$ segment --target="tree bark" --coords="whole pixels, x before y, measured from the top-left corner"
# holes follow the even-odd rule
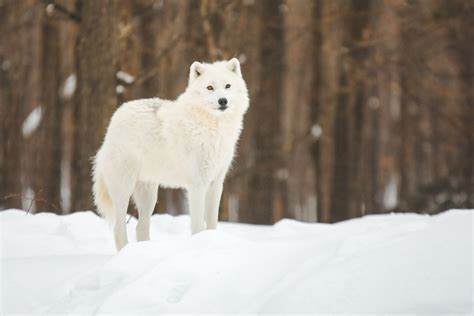
[[[0,121],[0,142],[1,146],[0,165],[0,209],[7,208],[21,207],[21,197],[22,192],[21,179],[21,146],[22,142],[21,129],[21,119],[23,112],[19,96],[14,87],[18,82],[20,70],[19,65],[21,59],[20,48],[21,37],[11,31],[15,24],[15,17],[21,10],[17,4],[12,2],[0,4],[0,28],[2,32],[2,36],[0,36],[0,59],[1,63],[0,72],[0,115],[2,118]]]
[[[30,200],[35,197],[28,192],[28,202],[25,198],[26,190],[31,184],[31,179],[27,168],[31,167],[31,149],[26,140],[29,135],[22,131],[23,124],[31,111],[39,106],[40,102],[38,85],[39,81],[40,49],[41,30],[40,26],[41,12],[30,10],[35,1],[9,1],[0,4],[0,25],[1,29],[0,44],[0,116],[2,117],[0,125],[0,143],[2,147],[2,152],[0,156],[0,208],[21,208],[24,203],[30,204]],[[31,136],[37,131],[32,127]]]
[[[282,165],[281,149],[282,135],[281,118],[282,104],[281,100],[283,65],[283,19],[280,9],[281,1],[266,0],[258,2],[260,6],[261,34],[260,63],[261,63],[260,84],[257,96],[253,103],[256,107],[255,113],[258,126],[255,131],[255,164],[256,168],[251,177],[249,184],[249,201],[252,201],[251,209],[244,213],[243,221],[261,224],[268,224],[282,217],[287,206],[285,185],[286,179],[278,175]]]
[[[339,84],[336,99],[336,106],[334,120],[334,160],[330,209],[332,222],[344,220],[362,215],[364,202],[362,191],[371,184],[362,182],[361,176],[364,171],[360,164],[362,153],[364,117],[365,109],[368,105],[369,92],[371,91],[370,84],[370,74],[368,70],[369,50],[365,43],[370,35],[370,20],[371,0],[353,0],[349,8],[350,16],[342,22],[344,28],[341,40],[343,46],[348,48],[348,52],[342,52],[339,62]],[[376,182],[377,176],[377,162],[375,158],[379,152],[375,151],[370,165],[371,175]],[[373,150],[377,148],[377,140],[376,137],[373,141]],[[377,127],[377,117],[372,125]],[[377,131],[373,130],[374,135],[377,135]]]
[[[81,21],[78,38],[77,56],[78,86],[78,95],[75,113],[76,121],[75,139],[72,170],[73,175],[72,196],[72,208],[78,210],[91,209],[93,205],[91,191],[91,159],[96,153],[104,137],[108,123],[117,105],[117,100],[115,88],[116,84],[116,64],[117,27],[119,19],[118,0],[84,0],[81,4]]]
[[[30,176],[32,181],[33,189],[36,193],[36,211],[51,211],[60,214],[61,212],[60,190],[61,168],[61,145],[62,109],[59,98],[60,76],[60,62],[59,33],[57,21],[45,14],[43,19],[42,68],[42,116],[41,123],[34,140],[31,145],[33,148],[35,159],[34,159]]]
[[[320,138],[321,130],[320,113],[322,104],[321,103],[321,93],[322,77],[321,73],[322,61],[322,38],[323,34],[322,29],[322,7],[325,3],[321,1],[315,1],[313,4],[313,16],[312,35],[313,41],[311,54],[313,59],[312,80],[311,84],[312,88],[310,98],[310,114],[312,123],[311,132],[313,139],[310,147],[312,159],[314,167],[315,185],[315,193],[317,204],[316,210],[317,216],[317,220],[320,221],[324,219],[324,215],[321,211],[319,203],[322,193],[321,164],[321,151]]]

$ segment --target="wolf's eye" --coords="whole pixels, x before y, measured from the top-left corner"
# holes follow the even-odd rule
[[[212,85],[208,85],[210,86],[207,86],[207,89],[211,91],[214,89]]]
[[[232,86],[230,84],[226,84],[225,88],[228,89]]]

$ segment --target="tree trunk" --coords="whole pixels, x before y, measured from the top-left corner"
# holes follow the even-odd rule
[[[331,222],[337,222],[349,218],[349,213],[351,200],[350,181],[350,159],[351,154],[349,148],[349,140],[348,129],[350,125],[349,98],[349,71],[347,63],[342,57],[339,73],[339,90],[337,94],[336,106],[333,125],[334,127],[334,165],[332,181],[332,189],[330,198]]]
[[[31,9],[35,1],[24,1],[9,1],[0,4],[1,45],[0,50],[0,113],[1,120],[0,141],[3,150],[0,159],[1,168],[0,181],[0,208],[18,208],[29,206],[34,196],[32,190],[26,190],[31,184],[31,180],[28,176],[27,167],[31,167],[31,149],[25,139],[37,132],[37,124],[25,124],[25,120],[31,112],[40,105],[39,90],[39,69],[41,51],[40,47],[41,31],[40,25],[41,11]],[[41,119],[37,123],[41,124]]]
[[[36,211],[51,211],[61,214],[60,195],[61,163],[61,143],[62,109],[59,98],[60,76],[60,62],[59,33],[57,21],[45,14],[43,23],[42,64],[42,117],[40,126],[31,145],[33,148],[35,158],[32,164],[32,169],[30,175],[34,191],[36,192]]]
[[[72,170],[73,175],[72,196],[72,208],[78,210],[91,209],[93,205],[91,191],[91,159],[96,153],[103,140],[108,123],[117,106],[115,69],[117,37],[117,27],[119,19],[118,0],[84,0],[81,4],[81,22],[79,31],[77,53],[78,95],[75,114],[76,122],[75,139]]]
[[[317,142],[318,140],[316,155],[313,148],[313,156],[317,164],[315,168],[317,179],[317,209],[319,222],[331,222],[331,200],[333,180],[334,160],[334,120],[336,105],[336,97],[339,87],[339,67],[338,67],[341,43],[341,25],[340,18],[334,16],[334,12],[339,12],[343,6],[342,1],[325,1],[318,4],[321,6],[319,13],[321,17],[320,30],[321,34],[320,41],[320,54],[319,69],[315,69],[320,77],[319,100],[321,105],[317,110],[317,124],[315,124],[313,133],[318,135]]]
[[[474,130],[473,126],[474,122],[474,33],[474,24],[473,20],[474,8],[474,3],[462,2],[458,3],[458,8],[461,8],[460,27],[457,32],[459,45],[457,55],[459,63],[461,87],[461,91],[463,95],[462,106],[463,119],[461,123],[467,133],[463,148],[463,158],[461,170],[461,187],[464,188],[466,196],[465,201],[462,206],[471,209],[474,207],[474,165],[473,161],[474,157]]]
[[[0,142],[1,146],[0,165],[0,209],[9,208],[17,208],[21,207],[21,184],[20,165],[21,145],[22,141],[21,132],[21,125],[22,107],[18,99],[18,95],[13,87],[19,82],[15,82],[15,73],[19,72],[18,66],[21,55],[19,54],[21,37],[11,32],[16,22],[14,18],[17,13],[18,5],[12,2],[0,4],[0,28],[2,35],[0,38],[0,61],[2,61],[0,69],[0,115],[2,118],[0,121]]]
[[[334,118],[334,159],[330,208],[331,216],[330,222],[335,222],[363,215],[362,203],[362,190],[369,183],[362,183],[361,173],[365,170],[360,170],[361,149],[364,119],[364,110],[368,104],[370,75],[368,69],[369,50],[365,43],[370,35],[370,14],[371,0],[353,0],[349,9],[350,16],[341,23],[344,27],[342,38],[342,45],[348,48],[348,52],[342,52],[339,62],[339,84],[336,96],[336,106]],[[371,163],[374,180],[377,176],[375,172],[377,162],[374,157],[379,153],[375,151]]]
[[[313,140],[310,147],[312,159],[314,167],[315,185],[315,193],[317,204],[316,212],[317,214],[317,221],[321,221],[324,217],[319,204],[322,194],[321,165],[321,156],[320,152],[321,148],[320,142],[321,130],[320,113],[322,104],[321,103],[321,93],[322,77],[321,73],[322,59],[322,13],[322,7],[324,3],[321,1],[315,1],[313,4],[313,21],[312,30],[313,34],[312,53],[313,63],[310,102],[310,112],[312,124],[311,133]]]
[[[281,1],[266,0],[259,2],[261,25],[261,38],[260,61],[261,65],[260,84],[257,97],[254,101],[256,119],[258,126],[255,131],[255,170],[250,178],[249,189],[250,193],[249,200],[252,204],[248,206],[249,210],[245,210],[243,221],[261,224],[268,224],[282,217],[286,208],[286,178],[278,174],[282,164],[281,149],[282,136],[281,119],[282,104],[281,99],[283,67],[283,19],[280,9]]]

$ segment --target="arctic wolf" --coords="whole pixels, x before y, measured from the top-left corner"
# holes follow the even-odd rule
[[[116,247],[119,251],[127,243],[126,224],[126,213],[131,196],[139,211],[139,218],[137,226],[137,241],[149,240],[149,232],[150,218],[157,200],[158,187],[183,188],[187,190],[190,212],[192,234],[198,233],[206,229],[215,229],[218,221],[218,210],[225,176],[233,159],[235,148],[243,126],[243,117],[249,106],[248,90],[242,77],[239,61],[235,58],[228,61],[219,61],[210,64],[195,62],[190,66],[189,81],[186,90],[174,101],[156,98],[136,100],[123,104],[112,116],[103,144],[94,159],[93,174],[93,190],[95,203],[100,214],[113,224]]]

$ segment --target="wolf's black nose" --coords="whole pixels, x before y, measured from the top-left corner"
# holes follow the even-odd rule
[[[218,99],[218,101],[219,105],[224,106],[226,106],[228,101],[227,100],[226,98],[222,98]]]

